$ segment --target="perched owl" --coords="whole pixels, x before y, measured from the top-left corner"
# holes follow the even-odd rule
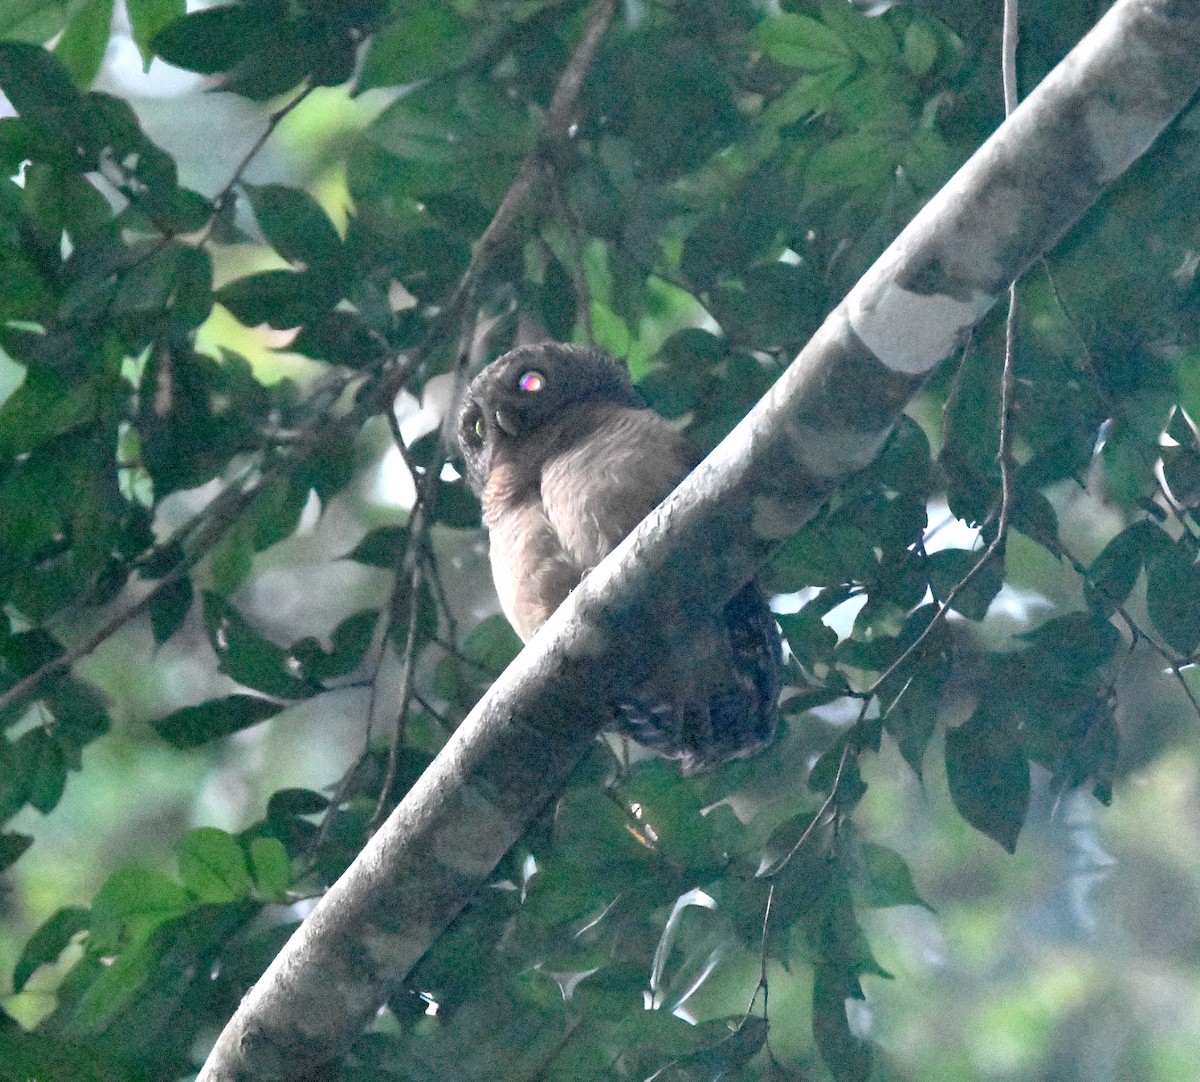
[[[685,439],[640,400],[622,366],[602,353],[554,342],[512,349],[482,371],[467,388],[457,428],[470,485],[482,502],[494,580],[504,613],[526,642],[582,579],[683,479],[700,457]],[[750,582],[710,621],[670,631],[680,646],[656,673],[613,704],[615,729],[692,771],[753,753],[769,742],[775,728],[781,680],[781,648],[776,624],[758,587]]]

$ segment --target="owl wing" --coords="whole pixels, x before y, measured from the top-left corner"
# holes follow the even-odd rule
[[[527,641],[579,582],[583,574],[601,561],[685,476],[696,457],[691,447],[656,413],[608,402],[591,402],[571,408],[544,437],[552,447],[525,447],[520,458],[495,461],[483,492],[484,518],[490,534],[490,560],[502,609],[522,639]],[[538,482],[530,487],[531,468]]]
[[[693,448],[661,416],[647,409],[634,409],[609,402],[576,408],[572,421],[587,434],[573,440],[564,451],[547,459],[541,473],[541,499],[545,514],[566,553],[584,570],[591,569],[613,550],[636,525],[668,495],[699,460]]]
[[[660,611],[657,632],[663,641],[663,662],[653,675],[613,705],[617,730],[667,757],[680,760],[686,772],[757,752],[772,738],[777,719],[777,701],[781,686],[781,647],[775,621],[758,586],[750,582],[713,620],[697,620],[694,614]],[[584,570],[594,567],[676,486],[699,459],[694,450],[663,418],[649,410],[610,405],[592,413],[589,434],[544,464],[541,483],[542,508],[564,554]]]

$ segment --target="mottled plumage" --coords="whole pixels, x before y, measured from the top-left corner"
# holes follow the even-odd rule
[[[641,401],[620,364],[600,353],[553,342],[514,349],[483,370],[469,385],[460,413],[458,431],[471,487],[480,497],[490,538],[493,575],[503,610],[523,640],[528,640],[591,568],[600,562],[688,473],[699,457],[683,437]],[[759,750],[775,731],[782,655],[776,626],[759,588],[751,582],[711,622],[664,628],[678,645],[655,674],[612,705],[617,730],[683,765],[685,770],[703,768]]]

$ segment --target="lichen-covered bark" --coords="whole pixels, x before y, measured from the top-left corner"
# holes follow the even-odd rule
[[[831,485],[871,460],[882,445],[898,413],[934,367],[949,355],[1010,282],[1053,245],[1188,101],[1200,83],[1200,0],[1121,0],[908,227],[835,311],[785,374],[737,429],[569,598],[481,702],[343,878],[334,886],[246,999],[214,1049],[201,1080],[295,1078],[347,1047],[386,996],[476,891],[528,821],[560,787],[607,714],[593,705],[651,668],[671,643],[654,616],[666,597],[683,609],[719,606],[767,560],[777,543],[811,519]]]

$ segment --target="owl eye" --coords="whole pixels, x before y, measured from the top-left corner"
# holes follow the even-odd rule
[[[466,413],[463,419],[461,437],[465,445],[473,447],[481,447],[486,437],[486,423],[483,415],[477,405],[473,405]]]
[[[528,393],[536,393],[542,391],[547,383],[544,374],[536,370],[530,370],[521,374],[517,384],[520,391]]]

